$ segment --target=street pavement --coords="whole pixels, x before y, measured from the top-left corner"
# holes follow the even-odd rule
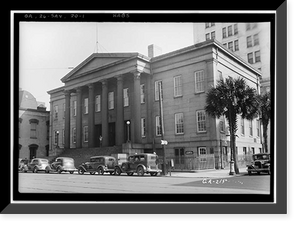
[[[130,176],[124,174],[117,176],[107,174],[103,175],[91,175],[87,173],[83,175],[64,173],[60,174],[54,173],[47,174],[43,173],[19,173],[19,192],[24,193],[169,193],[189,193],[198,194],[205,193],[248,194],[270,194],[270,175],[264,174],[247,176],[245,169],[240,169],[240,174],[234,175],[229,175],[229,169],[223,170],[217,170],[190,172],[172,172],[171,175],[153,177],[148,174],[142,177],[136,175]]]

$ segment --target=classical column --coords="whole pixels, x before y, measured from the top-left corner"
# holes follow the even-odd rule
[[[134,80],[133,103],[133,107],[132,118],[134,133],[133,135],[134,141],[132,142],[137,143],[141,143],[141,97],[140,84],[140,80],[141,72],[137,71],[133,73],[134,75]]]
[[[94,93],[94,84],[92,83],[88,85],[89,89],[88,107],[88,147],[94,147],[94,122],[95,116],[94,118],[95,110],[95,105],[94,98],[95,100]]]
[[[116,129],[116,144],[118,145],[122,145],[123,142],[124,144],[124,114],[123,95],[123,79],[122,75],[117,77],[117,110]]]
[[[108,146],[108,126],[108,95],[107,80],[103,80],[102,83],[102,100],[101,107],[102,117],[102,146],[106,147],[107,146]]]
[[[70,91],[65,91],[65,134],[64,139],[65,139],[64,143],[64,147],[68,149],[69,147],[70,149]]]
[[[77,104],[76,115],[76,148],[81,148],[82,146],[82,88],[80,87],[79,86],[76,90],[77,99],[76,100]]]

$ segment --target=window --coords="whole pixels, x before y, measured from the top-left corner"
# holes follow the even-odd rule
[[[245,129],[244,124],[244,120],[241,116],[241,134],[244,135],[245,135]]]
[[[234,44],[235,51],[238,51],[239,49],[239,43],[237,39],[236,41],[235,39]]]
[[[249,122],[249,128],[250,136],[253,136],[253,123],[251,119]]]
[[[254,42],[254,46],[259,45],[259,39],[258,34],[256,34],[253,36]]]
[[[228,49],[232,51],[233,51],[233,42],[228,42]]]
[[[236,24],[234,24],[234,35],[237,35],[238,33],[238,25]]]
[[[85,98],[84,101],[84,114],[88,114],[88,98]]]
[[[255,54],[255,62],[260,62],[261,60],[260,55],[260,51],[256,51],[254,54]]]
[[[174,149],[175,153],[175,164],[184,164],[185,159],[184,158],[184,148],[176,148]]]
[[[230,26],[228,26],[228,37],[233,35],[232,30],[232,25]]]
[[[95,112],[100,112],[101,110],[101,96],[100,95],[96,95],[95,98]]]
[[[72,136],[73,140],[73,143],[76,143],[76,128],[73,128],[72,132],[73,138]]]
[[[252,47],[252,38],[253,37],[249,36],[247,38],[247,48]]]
[[[57,119],[58,117],[58,106],[56,106],[58,105],[54,106],[54,118]]]
[[[195,93],[204,92],[204,71],[202,70],[200,71],[195,72]]]
[[[211,27],[216,25],[215,24],[215,23],[212,22],[211,25]]]
[[[254,63],[253,60],[253,53],[250,53],[246,56],[248,56],[248,63],[253,64]]]
[[[219,124],[220,130],[220,132],[223,132],[224,134],[225,130],[225,125],[223,120],[220,120]]]
[[[219,80],[223,80],[222,72],[220,71],[218,71],[218,74]]]
[[[205,28],[209,28],[210,27],[209,23],[205,23]]]
[[[160,116],[156,116],[156,136],[161,136],[162,134],[162,129],[161,125]]]
[[[226,27],[222,29],[222,34],[223,38],[226,38],[227,37],[226,28]]]
[[[63,112],[64,110],[63,118],[65,118],[65,103],[63,103]]]
[[[142,137],[146,137],[146,119],[145,118],[141,118],[141,135]]]
[[[114,109],[114,92],[109,92],[108,95],[108,109],[110,110]]]
[[[182,96],[182,85],[181,76],[178,76],[174,77],[174,97]]]
[[[145,85],[143,84],[140,85],[141,91],[141,104],[145,103]]]
[[[223,45],[226,49],[227,47],[227,43],[224,43]]]
[[[175,116],[175,134],[183,134],[184,132],[183,114],[184,113],[176,113]]]
[[[155,81],[155,101],[158,101],[159,99],[159,87],[161,87],[161,92],[163,92],[163,89],[162,81]],[[163,97],[163,93],[161,95],[162,99]]]
[[[206,40],[209,40],[210,38],[210,33],[207,33],[205,36]]]
[[[201,111],[196,111],[196,116],[197,128],[197,132],[206,132],[206,115],[204,110],[199,110]]]
[[[39,123],[35,122],[30,122],[30,138],[32,139],[36,139],[37,137],[37,124]]]
[[[200,162],[205,162],[207,161],[206,157],[207,153],[206,147],[198,147],[197,150],[197,156],[201,157],[200,158]]]
[[[212,32],[211,33],[211,39],[215,39],[215,31],[214,31]]]
[[[124,90],[123,88],[123,93],[124,103],[124,107],[130,106],[129,105],[129,88],[125,88]]]
[[[257,118],[256,122],[257,132],[257,137],[261,136],[260,135],[260,122]]]
[[[84,142],[88,142],[88,126],[84,126],[83,128],[83,132]]]
[[[77,102],[75,99],[73,102],[73,116],[76,116],[77,110]]]

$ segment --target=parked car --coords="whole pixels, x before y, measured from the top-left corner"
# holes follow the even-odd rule
[[[120,175],[122,173],[127,173],[127,175],[132,176],[136,172],[139,176],[143,176],[145,173],[148,174],[150,173],[151,176],[158,176],[156,175],[162,171],[158,168],[158,156],[155,154],[141,153],[143,154],[137,154],[128,156],[127,161],[122,163],[123,164],[115,166],[115,173],[116,175]]]
[[[253,160],[250,165],[247,165],[247,170],[249,175],[253,174],[251,173],[253,172],[257,172],[255,173],[259,174],[262,172],[268,173],[269,174],[271,173],[270,162],[270,154],[266,153],[261,153],[257,154],[253,154],[252,156],[252,160]]]
[[[83,163],[79,166],[78,171],[79,174],[83,174],[86,172],[88,172],[93,175],[94,174],[97,172],[101,175],[108,172],[111,174],[115,173],[114,172],[114,168],[117,163],[116,159],[114,157],[110,156],[94,156],[90,158],[90,161]]]
[[[37,173],[39,171],[43,171],[47,172],[49,168],[50,167],[49,162],[47,159],[39,158],[33,158],[28,164],[24,165],[22,170],[23,172],[32,171],[33,173]]]
[[[24,166],[28,164],[29,161],[26,157],[25,159],[19,158],[19,166],[18,167],[19,171],[23,171],[22,172],[24,171]]]
[[[52,171],[55,171],[59,173],[59,174],[63,172],[70,172],[68,173],[73,174],[77,169],[75,167],[74,163],[74,159],[69,157],[57,157],[54,162],[51,164],[47,170],[48,173]]]

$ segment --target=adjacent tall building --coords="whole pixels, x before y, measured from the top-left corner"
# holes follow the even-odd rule
[[[193,27],[194,39],[195,44],[206,40],[215,39],[222,43],[222,45],[232,52],[237,55],[250,64],[255,68],[261,71],[261,76],[260,80],[261,86],[261,91],[262,95],[265,92],[270,91],[270,77],[271,79],[270,70],[271,65],[270,44],[270,22],[258,23],[220,23],[208,22],[206,23],[194,23]],[[268,147],[270,144],[270,136],[268,136]],[[267,133],[270,135],[270,125]]]
[[[125,153],[129,149],[134,152],[155,152],[162,155],[161,135],[164,128],[164,140],[168,141],[166,148],[167,156],[174,157],[177,163],[181,162],[185,157],[198,157],[201,162],[201,158],[210,155],[218,156],[223,153],[225,159],[228,157],[230,144],[227,123],[224,118],[216,119],[207,115],[204,110],[207,90],[216,84],[217,79],[231,77],[235,78],[240,77],[244,78],[249,86],[259,89],[260,83],[261,71],[256,69],[230,51],[222,44],[214,40],[209,40],[179,50],[157,56],[150,50],[149,57],[136,53],[94,53],[61,79],[65,86],[48,91],[50,95],[50,151],[56,147],[73,148],[121,146]],[[237,153],[241,154],[256,153],[261,152],[260,131],[258,119],[251,121],[239,118],[238,125]],[[162,91],[163,122],[160,118],[159,93],[159,87]]]

